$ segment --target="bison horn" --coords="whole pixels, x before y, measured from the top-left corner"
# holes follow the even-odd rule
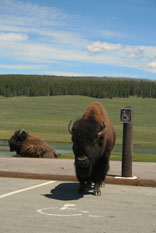
[[[20,133],[21,135],[24,131],[24,130],[25,129],[20,130],[19,134]]]
[[[100,136],[104,134],[106,130],[106,126],[103,122],[103,125],[102,130],[98,132],[98,136]]]
[[[71,135],[72,133],[72,127],[71,126],[72,120],[71,120],[68,125],[68,130]]]

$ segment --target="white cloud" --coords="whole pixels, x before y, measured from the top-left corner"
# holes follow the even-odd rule
[[[113,44],[105,42],[101,42],[97,41],[99,42],[95,42],[87,46],[87,50],[90,52],[101,52],[105,50],[108,51],[117,50],[122,48],[123,47],[119,44]]]
[[[144,47],[140,46],[126,46],[125,49],[128,53],[126,56],[129,58],[136,59],[134,58],[139,59],[144,57],[144,53],[145,51]]]
[[[101,42],[97,41],[99,42],[95,42],[89,45],[87,45],[87,49],[89,52],[96,53],[101,52],[99,53],[106,51],[119,51],[120,53],[120,55],[125,54],[125,58],[137,59],[142,58],[143,58],[145,50],[145,47],[141,46],[134,46],[126,45],[128,46],[123,46],[120,44],[114,44],[106,42]]]
[[[146,65],[150,68],[156,69],[156,61],[153,61],[149,63]]]
[[[28,38],[28,36],[23,34],[11,33],[0,33],[0,41],[18,41],[27,40]]]
[[[84,47],[87,43],[85,39],[77,32],[73,32],[70,28],[73,24],[74,20],[78,20],[78,16],[66,14],[53,7],[48,7],[35,4],[27,3],[22,2],[14,0],[6,0],[0,4],[0,32],[2,32],[0,35],[0,39],[3,40],[3,46],[6,39],[5,46],[7,47],[7,41],[10,40],[24,40],[28,39],[27,45],[31,46],[32,42],[39,44],[43,47],[44,45],[57,48],[58,47],[62,49],[67,49],[67,44],[69,51],[74,48],[80,48]],[[3,47],[1,43],[0,47]],[[13,48],[16,48],[15,44]],[[17,51],[19,50],[17,47]]]
[[[37,4],[33,4],[29,2],[25,2],[14,0],[4,0],[6,1],[1,1],[0,8],[0,21],[2,25],[8,23],[13,26],[15,25],[18,26],[26,26],[31,25],[39,28],[43,25],[47,26],[50,25],[63,25],[67,22],[69,15],[62,12],[53,7],[51,7],[41,6]]]
[[[129,35],[121,32],[120,31],[106,30],[102,29],[101,31],[100,29],[100,34],[105,37],[112,37],[116,38],[117,37],[118,38],[129,37]]]
[[[152,73],[155,73],[156,75],[156,62],[154,59],[154,61],[147,63],[148,64],[144,67],[143,68],[143,69]]]
[[[100,64],[114,65],[117,66],[133,68],[137,68],[155,73],[155,70],[151,68],[153,63],[147,66],[149,57],[149,54],[153,55],[154,55],[154,47],[142,47],[143,53],[142,59],[138,60],[135,55],[133,58],[129,59],[130,53],[132,54],[140,50],[140,47],[134,46],[129,46],[121,47],[116,50],[107,50],[107,53],[93,53],[93,56],[87,53],[85,49],[79,49],[75,46],[70,50],[68,46],[60,47],[56,42],[55,44],[51,43],[44,43],[44,41],[31,41],[28,40],[24,41],[12,41],[8,43],[7,41],[3,41],[0,45],[1,56],[11,58],[11,57],[27,63],[29,62],[46,64],[50,64],[56,61],[61,61],[82,62],[86,62]],[[74,40],[74,35],[73,38]]]
[[[0,68],[3,69],[12,69],[10,70],[18,69],[16,70],[25,69],[29,69],[27,70],[31,69],[35,69],[42,68],[42,66],[40,65],[18,65],[10,64],[6,65],[4,64],[0,64]]]
[[[148,61],[155,57],[156,51],[156,46],[138,46],[130,45],[112,44],[105,42],[95,42],[87,46],[87,50],[92,54],[92,60],[94,60],[94,62],[113,65],[118,66],[124,67],[135,68],[153,73],[156,73],[156,64],[155,59],[152,63]]]
[[[111,43],[109,41],[92,41],[83,37],[80,29],[77,30],[73,15],[69,15],[56,9],[56,8],[43,6],[15,0],[8,0],[4,1],[0,0],[0,59],[11,59],[24,62],[27,64],[32,62],[33,64],[37,63],[48,64],[58,61],[84,62],[125,67],[135,68],[156,73],[155,61],[151,62],[154,58],[156,53],[156,46],[139,46],[123,45],[119,43]],[[122,37],[127,36],[122,33],[116,31],[106,30],[101,30],[101,35],[109,37]],[[5,65],[6,69],[38,69],[38,65],[16,65]],[[5,66],[4,65],[0,65],[1,68]]]

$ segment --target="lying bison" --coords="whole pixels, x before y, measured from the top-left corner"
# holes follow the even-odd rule
[[[14,134],[10,139],[8,142],[9,143],[10,151],[16,151],[17,156],[33,157],[48,158],[56,158],[57,156],[56,151],[46,143],[42,140],[39,137],[30,135],[26,132],[23,130],[19,130],[14,133]]]
[[[101,195],[101,191],[100,187],[105,179],[107,172],[109,168],[109,158],[112,150],[115,143],[115,130],[112,124],[107,115],[107,113],[103,105],[98,102],[94,102],[88,106],[81,119],[77,120],[71,128],[71,120],[68,126],[68,129],[72,136],[73,147],[73,151],[75,155],[75,167],[77,178],[80,182],[79,193],[84,193],[86,184],[95,183],[94,190],[94,195]]]

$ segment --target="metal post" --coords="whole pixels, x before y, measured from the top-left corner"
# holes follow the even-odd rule
[[[120,115],[120,121],[123,122],[123,136],[122,153],[122,172],[121,176],[124,177],[132,177],[132,152],[133,146],[132,142],[133,134],[133,108],[130,106],[129,106],[122,109],[121,108]]]
[[[122,177],[132,177],[132,147],[133,147],[132,143],[133,127],[133,123],[123,123],[123,136],[122,153]]]

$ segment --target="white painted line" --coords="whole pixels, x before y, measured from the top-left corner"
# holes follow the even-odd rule
[[[0,195],[0,199],[13,195],[19,193],[29,190],[30,190],[43,186],[53,183],[57,182],[55,181],[51,181],[47,182],[37,185],[22,189],[7,193],[8,194]]]
[[[94,215],[88,215],[88,217],[99,218],[104,216]]]
[[[81,211],[82,213],[87,214],[90,212],[88,211]]]

